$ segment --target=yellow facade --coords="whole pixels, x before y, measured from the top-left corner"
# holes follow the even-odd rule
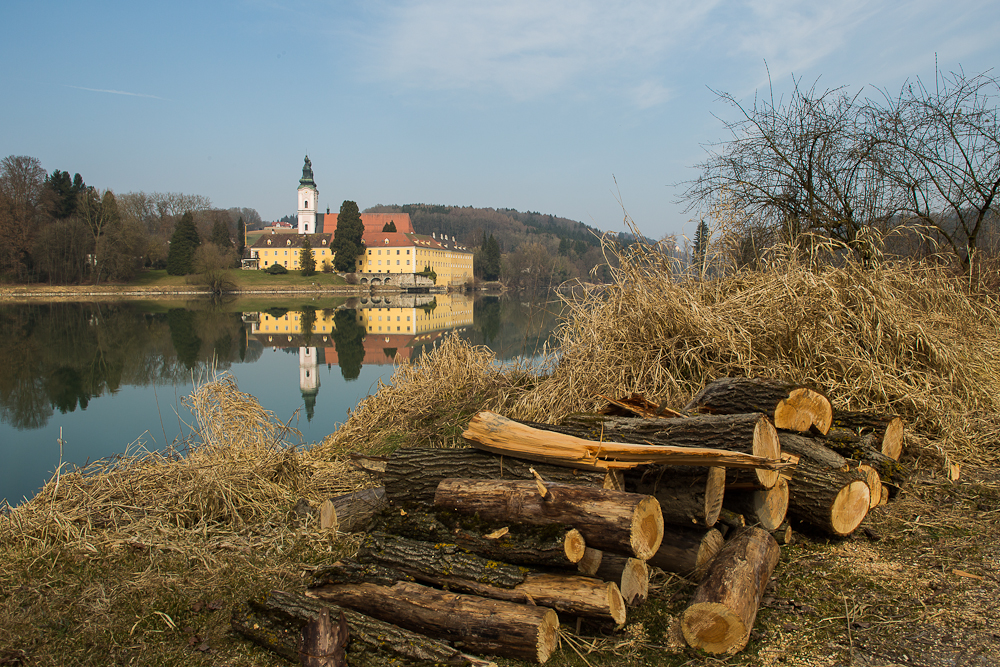
[[[366,273],[419,273],[428,267],[437,275],[437,285],[450,285],[463,284],[473,278],[473,252],[429,246],[424,247],[407,245],[400,247],[386,246],[367,247],[366,254],[359,258],[358,271]]]

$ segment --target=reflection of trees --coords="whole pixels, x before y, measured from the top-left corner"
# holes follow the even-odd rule
[[[562,303],[556,300],[526,302],[516,298],[486,296],[476,300],[474,304],[474,327],[463,336],[476,345],[486,345],[492,349],[498,359],[509,360],[522,355],[530,356],[541,352],[544,343],[549,340],[559,321],[559,315],[562,311]]]
[[[366,333],[364,327],[357,322],[357,311],[353,309],[344,309],[337,311],[334,317],[334,329],[332,336],[336,349],[342,375],[345,380],[353,380],[359,377],[365,353],[363,342]]]
[[[248,344],[240,313],[225,312],[176,310],[166,313],[146,313],[136,304],[91,304],[56,303],[0,306],[0,334],[5,342],[0,351],[0,419],[19,428],[37,428],[44,425],[55,409],[63,413],[86,408],[92,398],[128,385],[173,384],[190,380],[192,369],[207,370],[215,354],[217,368],[226,368],[239,357],[252,361],[260,357],[263,348],[255,341]]]

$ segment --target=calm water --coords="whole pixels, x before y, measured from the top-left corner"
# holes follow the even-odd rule
[[[236,378],[240,389],[255,396],[267,410],[301,430],[304,443],[318,442],[347,418],[348,411],[377,387],[378,380],[390,381],[394,358],[416,360],[451,331],[473,343],[489,345],[501,360],[535,356],[556,325],[558,304],[542,300],[454,295],[402,295],[385,299],[257,300],[218,304],[198,302],[55,303],[0,306],[0,432],[0,498],[15,504],[36,492],[60,462],[60,428],[63,461],[82,466],[89,461],[118,454],[131,447],[162,448],[189,434],[194,421],[182,401],[196,382],[226,370]]]

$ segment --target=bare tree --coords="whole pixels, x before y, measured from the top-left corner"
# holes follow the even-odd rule
[[[0,164],[0,234],[4,240],[0,245],[0,271],[12,274],[19,280],[27,279],[31,270],[32,259],[31,255],[38,226],[38,206],[46,175],[39,160],[33,157],[12,155],[4,158]]]

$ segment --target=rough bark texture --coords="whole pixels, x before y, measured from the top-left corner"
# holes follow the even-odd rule
[[[724,539],[719,531],[713,528],[708,529],[688,528],[673,526],[665,526],[664,538],[658,551],[646,562],[650,565],[691,578],[698,581],[703,578],[710,564],[724,543]]]
[[[875,440],[875,446],[881,453],[890,458],[898,461],[902,453],[904,430],[904,424],[901,418],[897,416],[862,412],[836,411],[833,417],[833,426],[845,429],[859,436],[872,435]]]
[[[400,582],[390,587],[373,584],[353,584],[326,586],[311,589],[306,593],[312,597],[355,609],[367,615],[394,623],[410,630],[449,641],[462,650],[527,660],[541,664],[545,663],[556,647],[558,636],[558,616],[552,609],[441,591],[412,583]]]
[[[726,475],[725,468],[718,467],[664,466],[644,466],[625,472],[625,488],[629,492],[653,496],[660,502],[664,524],[691,525],[710,527],[714,525],[722,508]]]
[[[307,623],[302,629],[300,646],[298,654],[300,663],[305,667],[347,667],[346,656],[346,647],[349,640],[349,630],[344,612],[339,613],[336,621],[331,619],[329,609],[323,608],[317,618]]]
[[[571,415],[560,425],[536,425],[539,427],[586,439],[628,443],[699,448],[711,448],[744,453],[763,458],[777,459],[780,451],[777,432],[771,423],[760,413],[731,415],[703,415],[665,420],[591,415]],[[746,473],[756,479],[761,486],[770,487],[777,481],[778,473],[773,470],[749,468]]]
[[[604,555],[595,576],[605,581],[616,583],[626,604],[630,606],[637,606],[643,603],[648,599],[649,582],[650,571],[646,561],[610,553]]]
[[[820,442],[830,449],[845,457],[856,460],[871,466],[877,471],[883,484],[887,486],[891,497],[895,497],[908,482],[912,474],[912,468],[883,453],[875,434],[859,435],[854,431],[841,427],[833,427]]]
[[[375,515],[387,504],[384,486],[360,491],[335,497],[324,502],[320,507],[321,528],[338,530],[342,532],[352,532],[366,530]]]
[[[303,595],[274,591],[262,599],[252,600],[234,609],[231,619],[233,629],[254,642],[293,662],[297,662],[303,627],[318,618],[324,608],[329,609],[331,616],[344,613],[350,630],[351,638],[347,655],[348,663],[354,667],[383,667],[393,657],[457,667],[489,667],[490,661],[466,654],[444,642],[415,633],[392,624],[354,611],[309,598]]]
[[[586,547],[583,558],[577,564],[577,568],[580,573],[587,576],[594,576],[599,568],[604,555],[602,550]]]
[[[718,554],[708,573],[699,586],[682,617],[682,630],[685,639],[690,646],[715,654],[731,654],[743,649],[746,645],[758,611],[761,597],[773,570],[779,560],[780,548],[769,532],[756,528],[746,528],[737,531]]]
[[[394,501],[432,504],[439,481],[448,478],[465,478],[531,480],[535,478],[529,468],[534,468],[546,481],[622,489],[614,472],[603,470],[583,470],[527,461],[510,456],[502,456],[473,448],[453,449],[439,449],[423,447],[405,447],[398,449],[389,457],[383,477],[387,496]]]
[[[585,540],[578,530],[562,525],[530,526],[522,524],[502,525],[483,521],[477,518],[445,511],[435,513],[411,510],[404,513],[388,512],[379,517],[378,530],[416,540],[452,543],[468,551],[487,558],[515,564],[552,567],[572,567],[582,559],[586,550]]]
[[[689,413],[716,414],[733,414],[753,412],[760,412],[771,418],[777,428],[805,432],[815,428],[824,433],[830,428],[832,417],[832,408],[828,399],[820,392],[804,386],[779,380],[760,378],[721,378],[708,384],[685,406],[684,411]]]
[[[570,525],[579,530],[591,547],[646,559],[656,552],[663,534],[663,523],[659,502],[653,497],[576,485],[544,484],[547,494],[542,498],[536,482],[448,479],[439,484],[435,500],[437,506],[468,514],[478,513],[484,520],[513,523],[520,522],[536,525],[555,523]]]
[[[789,498],[789,491],[788,482],[783,478],[779,478],[778,483],[770,489],[758,489],[736,490],[727,488],[723,504],[726,509],[741,514],[752,524],[756,524],[769,531],[777,529],[785,520],[788,508]]]

